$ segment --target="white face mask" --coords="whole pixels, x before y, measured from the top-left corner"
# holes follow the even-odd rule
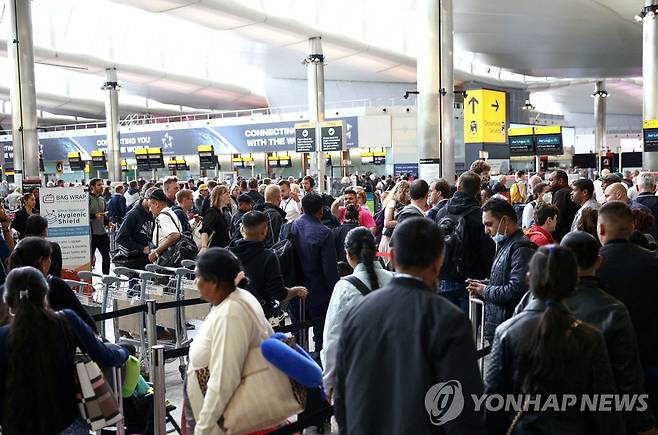
[[[544,203],[551,203],[552,199],[552,194],[549,192],[543,194],[542,199]]]

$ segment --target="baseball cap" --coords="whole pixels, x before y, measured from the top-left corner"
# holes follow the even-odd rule
[[[162,202],[167,202],[167,198],[162,189],[155,189],[148,197],[147,199],[152,200],[156,200]]]
[[[237,202],[240,203],[248,203],[253,204],[253,200],[252,197],[246,194],[240,194],[237,199]]]

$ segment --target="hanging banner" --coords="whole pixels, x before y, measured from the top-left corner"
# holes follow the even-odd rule
[[[212,145],[216,155],[287,151],[294,151],[296,146],[296,130],[294,121],[212,126],[205,121],[197,125],[187,122],[173,122],[169,124],[156,124],[133,126],[128,129],[122,127],[120,134],[120,152],[123,158],[135,156],[135,150],[145,148],[161,148],[163,156],[196,155],[198,145]],[[45,161],[68,160],[69,153],[78,152],[82,161],[92,161],[92,151],[105,151],[107,156],[107,140],[104,128],[86,131],[82,130],[47,132],[38,134],[40,150]],[[358,148],[358,117],[336,118],[343,121],[346,148]],[[13,159],[13,149],[11,145],[11,136],[0,136],[0,143],[4,144],[6,161]]]
[[[84,187],[72,187],[68,188],[54,187],[52,188],[40,188],[40,214],[48,221],[48,240],[59,244],[62,252],[63,276],[71,276],[71,272],[87,271],[91,270],[90,257],[90,230],[89,207],[89,197]]]

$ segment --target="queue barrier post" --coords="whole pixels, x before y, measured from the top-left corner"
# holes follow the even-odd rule
[[[307,351],[309,350],[309,339],[308,328],[306,328],[301,330],[299,335],[300,339],[300,344],[303,349]],[[305,299],[299,297],[299,321],[300,323],[306,320],[306,316],[305,309],[306,308]]]
[[[475,298],[469,298],[469,318],[471,323],[474,341],[476,345],[476,350],[484,349],[484,314],[485,308],[484,303],[482,300]],[[482,376],[484,373],[484,358],[481,358],[478,362]],[[478,306],[481,307],[481,317],[478,316]]]
[[[165,392],[165,358],[164,354],[165,348],[163,345],[156,345],[151,348],[151,361],[153,361],[154,371],[152,381],[153,379],[154,393],[154,406],[153,410],[154,426],[154,433],[159,434],[166,434],[166,415]]]
[[[146,325],[146,330],[147,337],[148,349],[153,349],[157,342],[157,329],[156,312],[157,308],[156,305],[156,300],[150,299],[146,301],[146,314],[147,318]],[[152,357],[150,358],[149,367],[149,376],[152,380],[155,372],[155,364]]]
[[[125,435],[125,420],[123,416],[123,405],[122,384],[121,367],[114,367],[113,386],[113,390],[116,395],[118,404],[121,411],[121,420],[116,423],[116,435]]]

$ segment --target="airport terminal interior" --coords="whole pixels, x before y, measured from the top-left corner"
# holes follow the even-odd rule
[[[0,433],[10,435],[149,434],[658,434],[658,0],[0,0],[0,383]]]

